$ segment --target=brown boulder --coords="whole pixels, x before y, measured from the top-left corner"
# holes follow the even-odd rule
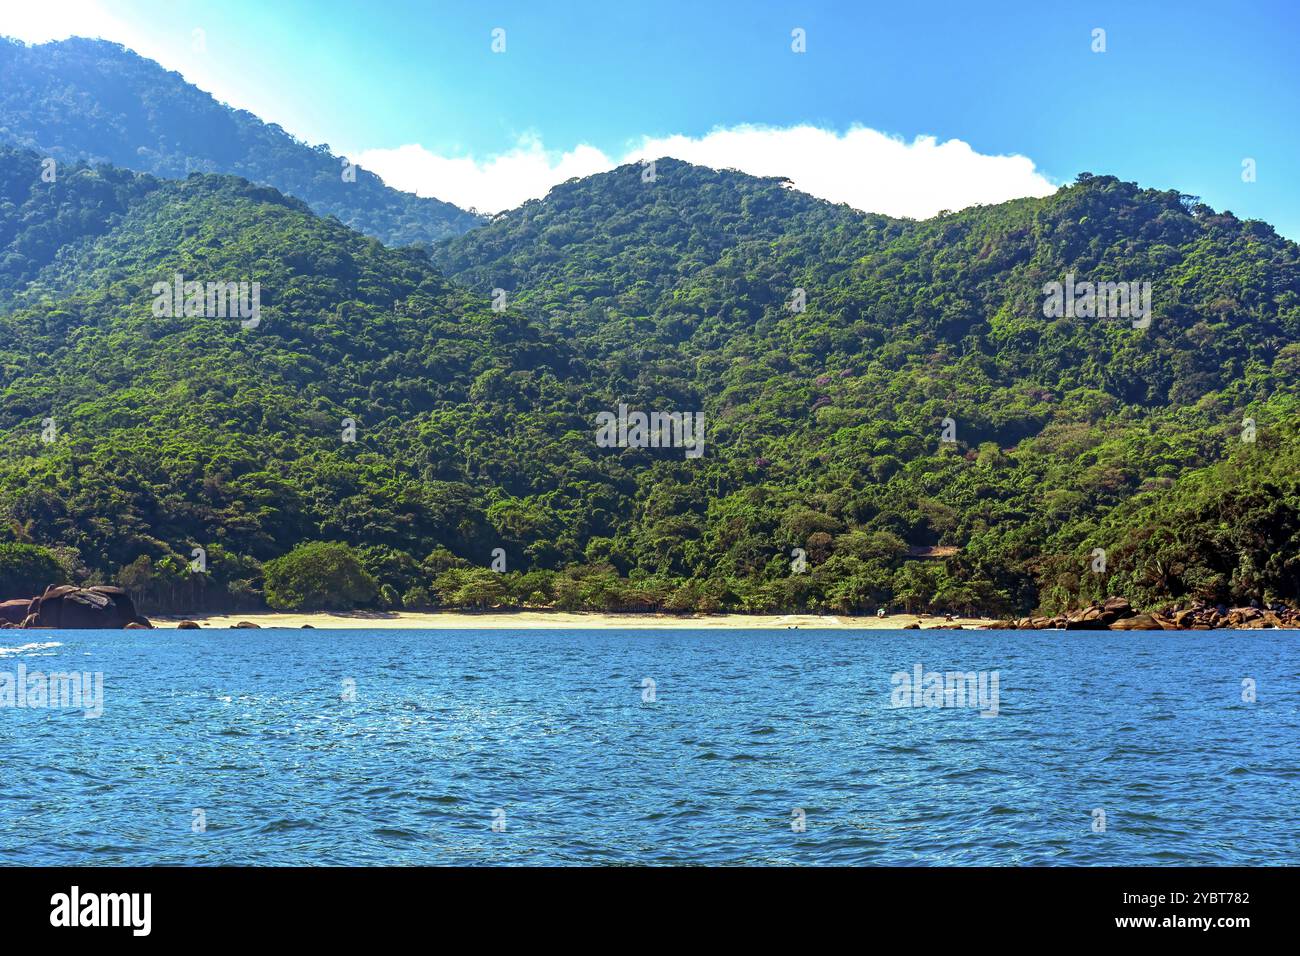
[[[1229,611],[1227,617],[1227,626],[1235,628],[1250,627],[1257,627],[1256,621],[1262,617],[1262,613],[1258,608],[1245,607],[1241,608],[1234,608]]]
[[[1065,619],[1065,630],[1103,630],[1107,629],[1109,621],[1114,619],[1113,615],[1107,614],[1101,605],[1092,605],[1086,608],[1068,613]]]
[[[252,622],[245,621],[241,621],[231,626],[237,629],[260,629],[260,625]]]
[[[1110,597],[1102,605],[1103,610],[1115,620],[1134,616],[1134,612],[1128,600],[1122,597]]]
[[[1117,620],[1110,625],[1110,629],[1121,630],[1163,630],[1162,626],[1152,614],[1137,614],[1133,616]]]
[[[0,623],[8,623],[20,626],[30,612],[31,598],[21,598],[0,602]]]
[[[198,623],[191,620],[183,620],[177,624],[177,629],[197,629],[201,627]]]
[[[131,598],[123,589],[111,586],[97,586],[82,588],[71,585],[49,586],[43,595],[32,600],[23,627],[74,629],[121,629],[133,622],[145,627],[151,626],[147,619],[137,614]]]
[[[1067,619],[1063,616],[1051,617],[1031,616],[1016,621],[1016,628],[1021,629],[1032,630],[1061,629],[1067,627]]]

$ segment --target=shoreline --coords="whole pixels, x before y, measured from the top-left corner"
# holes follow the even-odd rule
[[[542,610],[474,612],[456,611],[411,612],[310,612],[226,614],[150,617],[155,628],[176,628],[181,621],[194,621],[204,629],[229,629],[244,621],[266,628],[358,629],[571,629],[591,628],[632,629],[823,629],[896,630],[919,624],[921,630],[960,625],[964,629],[987,627],[996,621],[992,618],[955,617],[950,622],[942,615],[914,614],[894,614],[882,618],[861,616],[804,614],[771,615],[739,614],[684,615],[657,613],[569,612]]]

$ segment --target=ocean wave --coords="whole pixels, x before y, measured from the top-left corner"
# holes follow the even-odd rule
[[[35,651],[39,651],[63,646],[61,642],[39,642],[37,643],[31,643],[12,648],[0,647],[0,656],[4,656],[20,654]]]

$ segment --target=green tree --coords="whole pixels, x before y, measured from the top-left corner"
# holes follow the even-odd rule
[[[272,607],[279,610],[323,610],[342,611],[372,604],[377,597],[378,587],[374,578],[366,572],[354,551],[347,545],[335,542],[311,542],[300,545],[285,555],[266,563],[264,567],[266,601]]]
[[[42,593],[47,585],[67,583],[67,572],[50,551],[40,546],[18,543],[0,543],[0,600],[32,597]]]

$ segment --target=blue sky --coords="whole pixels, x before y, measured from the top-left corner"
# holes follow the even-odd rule
[[[0,31],[33,40],[70,33],[108,35],[164,63],[229,103],[249,109],[312,143],[324,142],[379,171],[391,184],[486,209],[511,205],[561,179],[671,146],[684,157],[765,173],[788,169],[798,185],[820,195],[903,215],[1044,191],[1087,170],[1199,195],[1213,206],[1273,222],[1284,234],[1300,239],[1300,55],[1300,4],[1293,2],[941,3],[695,2],[473,2],[300,0],[50,0],[0,12]],[[793,28],[806,30],[806,53],[791,51]],[[491,30],[505,29],[506,52],[493,54]],[[1255,160],[1256,182],[1242,182],[1242,161]],[[1105,53],[1092,51],[1097,28],[1105,30]]]

